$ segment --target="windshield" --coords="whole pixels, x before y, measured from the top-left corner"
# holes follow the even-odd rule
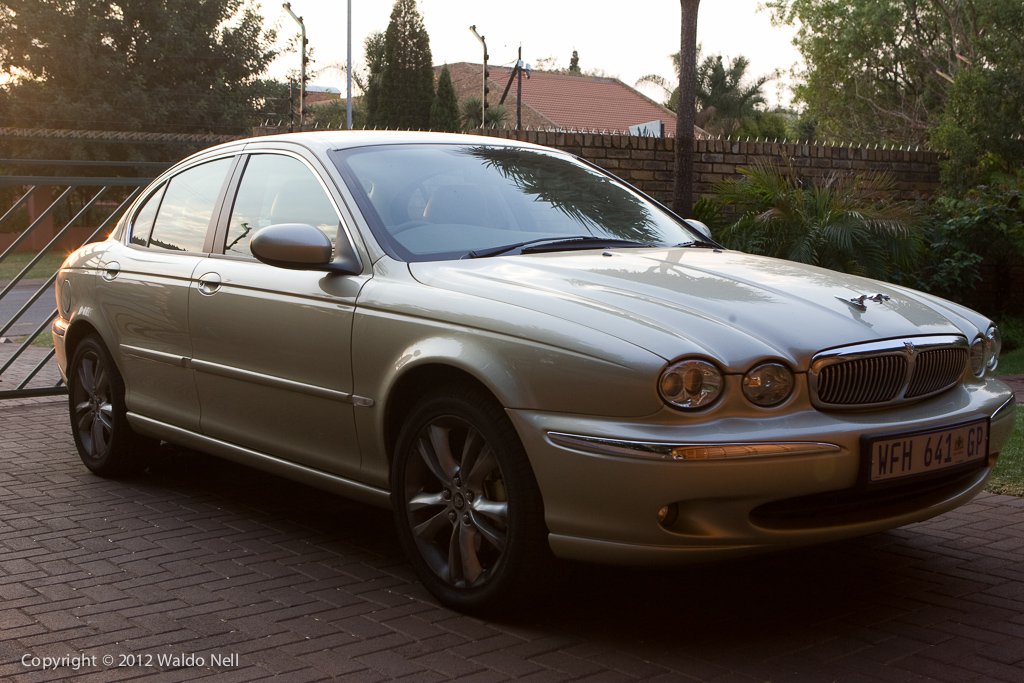
[[[702,238],[671,215],[611,177],[562,153],[498,145],[411,144],[375,146],[333,151],[331,157],[348,184],[379,242],[392,257],[407,261],[441,260],[520,253],[523,245],[533,245],[525,251],[666,246],[698,241]]]

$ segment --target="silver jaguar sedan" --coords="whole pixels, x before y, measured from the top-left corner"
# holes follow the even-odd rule
[[[414,133],[328,132],[250,139],[210,148],[175,165],[142,192],[106,241],[84,246],[65,260],[57,281],[56,353],[69,387],[73,438],[86,466],[104,477],[130,471],[162,439],[393,509],[398,535],[418,576],[438,600],[461,609],[491,608],[517,599],[553,557],[611,563],[664,563],[709,559],[861,535],[921,520],[963,504],[981,490],[1013,428],[1013,394],[995,377],[1000,335],[990,320],[959,305],[894,285],[724,249],[696,222],[682,220],[627,184],[568,154],[542,147],[483,137]]]

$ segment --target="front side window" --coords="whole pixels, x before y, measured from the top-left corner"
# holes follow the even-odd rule
[[[298,223],[312,225],[320,229],[335,243],[339,226],[339,218],[318,179],[306,165],[294,157],[272,154],[255,154],[249,158],[239,186],[230,219],[224,253],[239,256],[251,256],[249,241],[256,231],[266,226],[285,223]]]
[[[217,200],[232,162],[232,158],[224,158],[193,167],[173,177],[168,183],[154,223],[148,246],[155,249],[188,252],[202,252]]]
[[[616,179],[564,154],[545,150],[494,145],[421,144],[390,144],[331,151],[330,156],[346,180],[379,242],[391,256],[408,261],[427,261],[545,250],[591,248],[603,244],[625,248],[692,244],[703,239],[681,221]]]

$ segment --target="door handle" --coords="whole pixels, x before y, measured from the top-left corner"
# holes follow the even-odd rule
[[[203,275],[198,278],[198,290],[205,295],[211,295],[217,292],[220,288],[223,280],[219,274],[210,272]]]
[[[108,263],[104,266],[104,270],[102,274],[103,279],[107,281],[112,281],[117,277],[120,271],[121,267],[119,263],[114,261]]]

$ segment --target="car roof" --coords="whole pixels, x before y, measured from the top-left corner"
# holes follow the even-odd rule
[[[331,130],[281,134],[240,139],[205,149],[189,158],[203,156],[230,149],[269,147],[299,145],[321,156],[332,150],[391,144],[453,144],[490,145],[537,149],[548,149],[541,146],[514,140],[479,135],[415,131],[346,130]]]

